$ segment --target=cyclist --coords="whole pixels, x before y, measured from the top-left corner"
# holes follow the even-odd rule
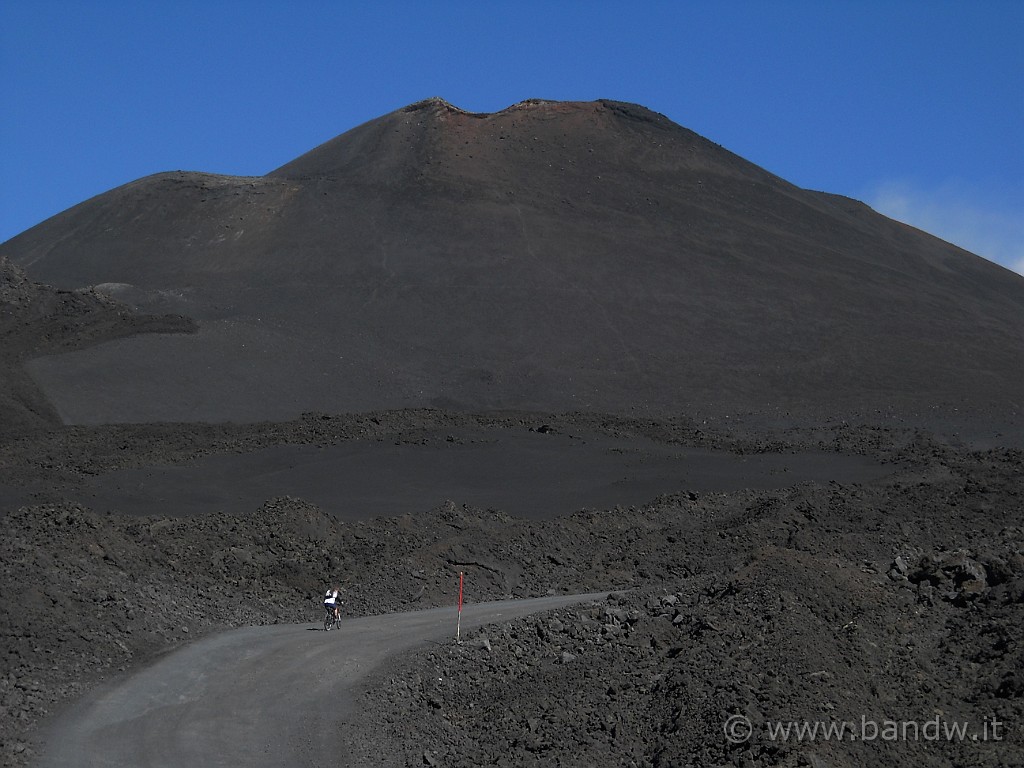
[[[336,622],[340,620],[340,606],[339,595],[340,591],[337,585],[332,588],[328,588],[324,598],[324,606],[326,611],[333,614]]]

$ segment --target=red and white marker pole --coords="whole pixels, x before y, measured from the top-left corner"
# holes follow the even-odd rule
[[[459,572],[459,583],[458,606],[457,633],[456,639],[458,644],[462,641],[460,639],[461,621],[461,616],[463,601],[463,588],[464,576],[463,572]]]

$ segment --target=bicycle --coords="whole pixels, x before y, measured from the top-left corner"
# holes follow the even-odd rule
[[[340,614],[336,615],[335,610],[331,608],[325,609],[324,624],[324,630],[329,632],[332,629],[336,628],[340,623]]]

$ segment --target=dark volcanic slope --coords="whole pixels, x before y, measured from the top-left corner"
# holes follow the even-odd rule
[[[79,349],[114,339],[146,333],[189,333],[195,331],[195,323],[188,318],[176,315],[154,316],[135,313],[127,306],[95,290],[61,290],[29,280],[21,269],[0,256],[0,425],[5,436],[61,423],[60,418],[24,371],[24,361],[40,355]]]
[[[199,334],[136,337],[34,361],[29,368],[66,421],[81,422],[287,418],[306,410],[353,411],[410,406],[663,413],[756,411],[835,416],[874,409],[993,408],[1001,420],[1017,410],[1024,371],[1024,278],[911,228],[898,224],[847,198],[801,190],[645,108],[607,101],[588,103],[525,102],[490,115],[468,114],[434,98],[394,112],[346,133],[262,178],[232,178],[182,172],[147,177],[83,203],[0,246],[0,253],[23,265],[32,277],[66,288],[95,284],[148,312],[181,312],[199,320]]]

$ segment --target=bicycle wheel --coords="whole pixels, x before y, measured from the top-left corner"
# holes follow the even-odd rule
[[[329,631],[333,628],[334,624],[334,618],[332,613],[326,612],[324,619],[324,630]]]

